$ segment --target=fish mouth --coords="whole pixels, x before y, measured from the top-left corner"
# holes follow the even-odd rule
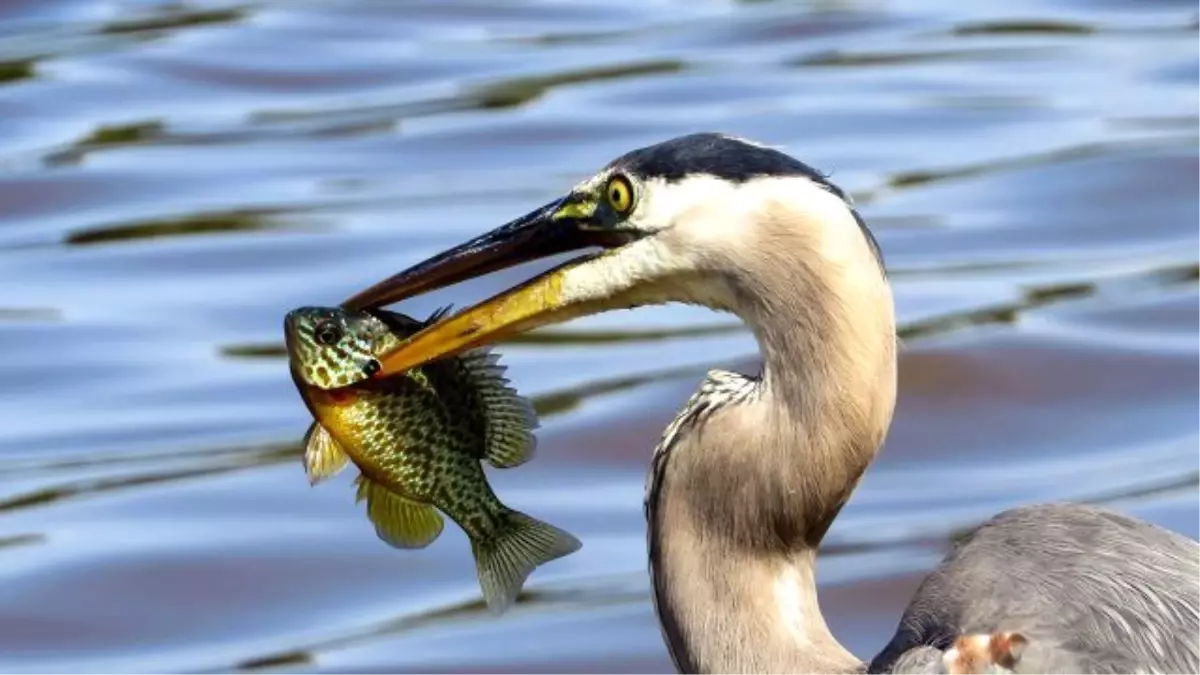
[[[592,248],[601,249],[577,257],[423,329],[395,350],[379,356],[380,367],[372,375],[377,378],[389,377],[441,358],[448,357],[519,333],[593,313],[622,304],[615,296],[610,303],[577,297],[564,288],[571,272],[594,264],[645,235],[601,223],[596,217],[594,196],[572,193],[466,242],[443,251],[350,297],[342,307],[364,310],[381,306],[524,263],[563,253]]]

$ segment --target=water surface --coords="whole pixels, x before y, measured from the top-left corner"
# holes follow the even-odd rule
[[[778,145],[827,172],[854,194],[888,257],[905,341],[897,419],[879,459],[829,535],[820,574],[823,607],[838,637],[864,659],[885,643],[908,596],[954,532],[1012,504],[1069,498],[1113,505],[1194,537],[1198,535],[1198,290],[1197,15],[1194,2],[1130,0],[703,2],[282,0],[255,2],[24,0],[0,6],[0,401],[0,671],[669,671],[648,593],[641,494],[651,447],[708,367],[756,368],[754,342],[732,317],[676,306],[606,314],[533,335],[504,349],[512,378],[544,414],[539,460],[518,471],[492,473],[504,500],[580,535],[584,549],[535,573],[515,611],[496,621],[483,610],[465,537],[453,527],[425,552],[396,552],[378,541],[352,498],[351,473],[314,489],[304,480],[297,443],[309,421],[281,360],[281,317],[292,306],[335,303],[369,283],[545,201],[625,150],[687,132],[718,129]],[[404,304],[410,314],[478,299],[530,275],[524,267]]]

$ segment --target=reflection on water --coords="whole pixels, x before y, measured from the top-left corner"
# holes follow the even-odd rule
[[[490,477],[505,500],[579,534],[585,548],[536,572],[514,611],[497,621],[483,609],[465,539],[403,554],[379,543],[343,476],[310,490],[298,460],[307,417],[282,363],[281,316],[299,304],[332,304],[389,273],[541,203],[627,149],[693,130],[721,130],[777,144],[826,171],[855,196],[889,260],[904,340],[899,409],[885,449],[829,536],[821,573],[823,607],[835,632],[863,658],[885,641],[911,591],[956,533],[1003,507],[1032,500],[1071,499],[1108,503],[1196,537],[1198,364],[1197,15],[1193,2],[1029,0],[1001,5],[940,0],[603,3],[327,0],[283,2],[57,0],[0,4],[0,353],[5,430],[0,439],[0,670],[662,671],[670,668],[648,598],[641,494],[650,448],[709,367],[757,368],[753,337],[732,318],[681,305],[607,314],[513,339],[503,347],[510,375],[544,417],[537,462]],[[414,316],[480,299],[545,267],[532,264],[404,304]]]
[[[113,242],[124,240],[174,236],[182,236],[209,233],[230,233],[268,229],[273,227],[266,213],[232,212],[220,214],[200,214],[174,219],[168,219],[117,225],[73,232],[67,235],[64,243],[77,245]]]

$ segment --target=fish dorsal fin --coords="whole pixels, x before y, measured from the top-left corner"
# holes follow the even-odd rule
[[[504,376],[507,367],[499,364],[499,356],[485,347],[466,352],[461,356],[463,367],[469,370],[475,379],[485,413],[485,456],[488,462],[497,468],[511,468],[521,465],[533,458],[536,447],[536,438],[533,432],[538,426],[537,416],[530,401],[518,393]]]
[[[303,443],[304,447],[303,464],[311,486],[315,485],[339,473],[346,465],[348,461],[348,456],[328,431],[319,422],[314,422],[306,432]]]
[[[444,519],[433,506],[406,499],[361,474],[355,481],[357,488],[356,502],[367,501],[367,516],[375,526],[377,536],[387,544],[399,549],[419,549],[427,546],[437,539],[444,527]]]
[[[427,324],[411,317],[400,313],[376,308],[366,311],[370,314],[384,323],[390,330],[401,334],[401,337],[406,337],[410,334],[414,333],[422,328]]]
[[[406,337],[439,321],[450,313],[453,306],[449,305],[434,310],[428,318],[422,321],[397,312],[375,308],[367,311],[384,323],[392,331],[401,333],[402,337]]]
[[[453,305],[447,305],[447,306],[436,309],[431,314],[424,322],[424,327],[430,326],[438,322],[445,317],[450,314],[453,308]]]

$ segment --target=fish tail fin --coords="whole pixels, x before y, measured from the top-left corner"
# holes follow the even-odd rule
[[[472,538],[471,542],[482,592],[489,609],[497,615],[502,614],[514,603],[529,575],[539,566],[574,552],[581,547],[581,542],[570,533],[514,510],[507,510],[501,517],[497,530],[487,537],[479,540]]]

